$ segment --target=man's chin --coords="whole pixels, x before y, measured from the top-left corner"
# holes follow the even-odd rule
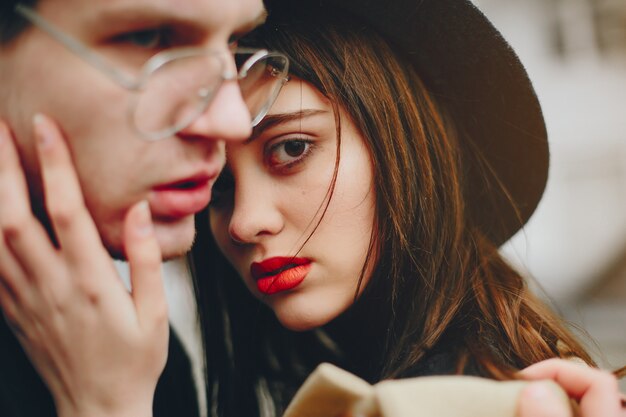
[[[161,255],[162,261],[167,261],[179,258],[188,253],[191,249],[191,245],[181,249],[175,250],[162,251]],[[121,261],[128,261],[127,257],[123,251],[119,249],[112,250],[108,249],[109,253],[113,259]]]
[[[196,232],[193,215],[176,222],[170,223],[163,223],[155,222],[154,227],[155,233],[160,247],[163,260],[167,260],[179,257],[189,252],[194,241]]]
[[[183,249],[176,251],[167,252],[162,252],[162,259],[163,261],[167,261],[179,258],[185,255],[189,252],[191,248],[191,244],[184,249]]]
[[[162,260],[165,261],[181,257],[189,252],[194,241],[195,235],[195,227],[192,216],[190,219],[175,223],[166,223],[166,224],[155,222],[154,227],[155,234],[160,247]],[[107,249],[112,257],[117,260],[127,261],[125,252],[121,244],[113,245],[108,244]]]

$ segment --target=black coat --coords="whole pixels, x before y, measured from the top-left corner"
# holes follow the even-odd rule
[[[29,361],[19,343],[10,330],[0,314],[0,417],[57,417],[52,397],[47,388]],[[156,389],[154,405],[154,417],[199,417],[195,386],[193,380],[190,361],[173,329],[170,329],[170,337],[168,361]]]

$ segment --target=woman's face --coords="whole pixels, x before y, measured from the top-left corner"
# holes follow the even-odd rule
[[[227,145],[227,166],[214,191],[215,198],[210,207],[210,225],[219,247],[243,279],[252,293],[270,307],[283,325],[293,330],[306,330],[324,325],[346,310],[353,302],[362,268],[365,263],[374,223],[375,201],[372,164],[362,136],[345,113],[341,113],[341,133],[340,160],[333,195],[329,197],[337,154],[337,139],[335,119],[330,102],[311,85],[296,78],[285,85],[271,110],[248,142]],[[361,288],[367,283],[371,266],[369,261]]]

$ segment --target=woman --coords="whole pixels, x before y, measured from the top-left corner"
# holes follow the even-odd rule
[[[322,361],[331,361],[373,383],[382,379],[439,374],[472,374],[501,379],[513,378],[517,371],[543,359],[574,356],[593,366],[593,360],[562,323],[529,293],[521,276],[506,264],[496,247],[516,231],[532,213],[544,188],[547,168],[547,150],[542,117],[530,83],[516,58],[476,10],[464,2],[385,3],[381,2],[272,2],[267,24],[241,41],[243,45],[284,51],[292,61],[291,78],[268,115],[246,143],[227,145],[227,166],[216,184],[210,210],[210,227],[214,240],[204,237],[206,219],[200,217],[199,240],[194,249],[200,293],[212,298],[206,302],[208,363],[220,365],[209,369],[210,396],[217,398],[222,415],[258,415],[267,405],[281,411],[307,375]],[[261,304],[245,294],[249,291]]]
[[[275,3],[269,25],[241,44],[274,44],[297,60],[293,77],[268,118],[260,124],[249,144],[229,149],[230,186],[227,170],[211,210],[211,227],[219,245],[252,290],[272,311],[257,302],[211,246],[206,217],[202,216],[195,264],[202,307],[206,308],[210,398],[217,415],[257,415],[267,409],[279,412],[306,375],[321,361],[332,361],[369,380],[441,373],[469,373],[507,379],[517,370],[542,359],[573,354],[591,363],[589,357],[568,332],[527,294],[520,277],[503,262],[495,249],[529,218],[544,188],[547,153],[543,123],[530,85],[517,61],[488,23],[466,1],[423,1],[420,12],[400,3],[380,3],[385,10],[369,10],[378,3],[354,2],[353,9],[431,31],[417,48],[430,75],[390,48],[386,40],[344,14],[332,22],[315,9],[291,10],[287,4]],[[54,283],[66,285],[63,314],[31,315],[27,307],[16,306],[21,341],[53,390],[62,415],[149,415],[145,401],[118,403],[118,397],[149,399],[157,366],[163,359],[161,347],[164,301],[154,279],[159,259],[144,206],[128,214],[126,248],[133,271],[133,298],[103,281],[95,285],[62,277]],[[617,390],[597,390],[615,381],[586,371],[568,380],[590,388],[584,395],[562,380],[572,394],[582,396],[585,415],[616,416]],[[434,66],[427,51],[440,36],[443,21],[453,25],[455,35],[442,44],[444,60]],[[47,281],[35,278],[31,287],[36,307],[45,310]],[[284,228],[271,205],[279,201],[290,206],[290,228]],[[571,369],[561,363],[528,370],[534,377],[549,376],[553,369]],[[465,48],[452,40],[470,40],[473,32],[488,43]],[[137,320],[119,312],[122,301],[125,310],[136,309]],[[42,156],[44,177],[53,163]],[[275,249],[262,244],[284,236]],[[468,24],[466,34],[457,31],[459,22]],[[519,172],[527,172],[527,178],[517,182]],[[84,292],[84,306],[74,302]],[[8,294],[3,294],[3,309],[8,307]],[[605,397],[614,402],[606,413]],[[420,23],[405,18],[420,15]],[[500,56],[490,61],[482,53]],[[46,192],[51,201],[59,194]]]

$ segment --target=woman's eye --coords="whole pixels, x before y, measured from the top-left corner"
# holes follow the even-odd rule
[[[270,147],[268,162],[271,167],[289,167],[303,160],[307,156],[311,149],[312,145],[310,141],[302,139],[295,139],[290,140],[286,140]]]
[[[168,47],[168,35],[165,29],[159,28],[161,29],[149,29],[130,32],[119,36],[117,40],[145,49],[165,48]]]

